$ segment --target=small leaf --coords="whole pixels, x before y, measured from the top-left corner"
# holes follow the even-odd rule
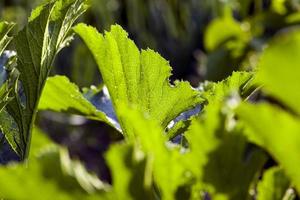
[[[251,81],[253,78],[253,74],[248,72],[233,72],[231,76],[222,81],[218,82],[207,82],[201,85],[200,84],[200,89],[204,91],[201,96],[206,100],[208,104],[212,104],[222,102],[229,96],[233,93],[238,93],[241,97],[246,98],[247,98],[250,92],[247,90],[250,90]]]
[[[13,23],[4,22],[0,22],[0,56],[1,56],[3,52],[12,39],[13,38],[8,36],[9,33],[13,28],[15,24]]]
[[[87,100],[76,85],[70,82],[68,78],[63,76],[48,77],[39,105],[39,109],[42,110],[46,110],[46,109],[59,112],[63,112],[80,115],[84,116],[88,118],[105,122],[118,129],[121,127],[117,127],[118,123],[115,119],[109,117],[102,111],[97,109],[92,103]],[[102,101],[100,97],[98,101]]]
[[[0,153],[4,155],[0,157],[6,161],[4,163],[15,160],[20,160],[19,157],[20,156],[15,153],[20,151],[18,144],[20,143],[18,135],[19,135],[19,131],[18,127],[13,118],[9,115],[5,109],[0,112],[0,119],[1,123],[0,128],[0,133],[2,133],[5,138],[3,138],[4,142],[3,149],[0,149]]]

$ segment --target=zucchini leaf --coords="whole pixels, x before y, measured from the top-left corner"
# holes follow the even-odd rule
[[[188,82],[182,82],[176,81],[174,85],[170,85],[168,78],[171,74],[171,69],[168,62],[157,53],[149,49],[140,51],[136,46],[133,41],[128,38],[128,34],[118,25],[112,26],[110,32],[105,32],[104,36],[95,29],[84,24],[80,24],[74,28],[75,32],[82,38],[92,53],[97,63],[105,84],[107,87],[113,103],[118,119],[120,118],[118,106],[121,102],[129,106],[133,105],[137,106],[140,111],[149,115],[151,119],[155,120],[165,129],[168,123],[183,112],[194,107],[202,101],[198,92],[192,89]],[[119,119],[122,129],[124,129],[124,124]],[[127,131],[123,130],[125,136]]]

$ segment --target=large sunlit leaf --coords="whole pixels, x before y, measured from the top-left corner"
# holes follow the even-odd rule
[[[196,106],[201,100],[199,97],[198,92],[192,89],[188,82],[176,82],[175,85],[171,86],[168,79],[171,74],[171,69],[168,62],[157,53],[149,49],[140,52],[132,40],[128,39],[128,35],[121,27],[116,25],[111,27],[111,31],[102,35],[95,29],[83,24],[81,24],[75,27],[75,32],[80,35],[91,51],[98,65],[105,84],[108,89],[118,117],[118,106],[121,102],[127,105],[136,105],[140,111],[148,114],[154,120],[155,120],[165,128],[168,123],[184,111]],[[122,120],[120,125],[123,126]]]
[[[239,117],[248,128],[248,137],[269,152],[275,160],[279,163],[299,192],[300,190],[300,172],[298,167],[300,164],[299,158],[300,150],[300,120],[289,114],[281,109],[268,104],[263,104],[253,105],[245,103],[238,107],[237,113]]]
[[[69,30],[74,22],[86,9],[86,0],[69,0],[65,1],[61,0],[56,0],[42,5],[35,9],[30,16],[28,23],[22,31],[20,31],[14,39],[18,59],[16,69],[20,72],[18,88],[17,86],[14,99],[8,106],[8,112],[14,119],[18,125],[19,131],[18,138],[19,144],[18,153],[23,160],[28,156],[29,151],[31,132],[37,110],[38,102],[48,75],[50,71],[53,61],[56,55],[70,40]],[[10,141],[11,143],[15,141]]]

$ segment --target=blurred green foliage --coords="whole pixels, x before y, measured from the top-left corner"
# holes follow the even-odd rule
[[[300,2],[295,0],[207,0],[203,1],[191,0],[91,0],[92,5],[88,13],[80,19],[108,32],[101,34],[81,24],[74,29],[89,47],[84,46],[81,41],[75,40],[68,50],[64,50],[58,59],[53,73],[69,75],[70,80],[62,76],[51,77],[47,81],[39,109],[81,115],[67,117],[45,112],[37,122],[42,126],[45,120],[53,121],[44,127],[61,143],[73,143],[70,149],[80,151],[87,160],[84,164],[89,165],[89,159],[100,161],[99,168],[106,162],[110,170],[103,180],[88,172],[81,162],[71,158],[67,149],[56,144],[35,127],[29,163],[14,163],[0,167],[0,196],[10,199],[22,199],[25,193],[26,199],[52,199],[55,194],[60,199],[215,199],[257,199],[261,200],[294,199],[299,196],[300,186],[299,158],[300,148],[299,86],[300,74],[299,68],[300,36],[298,25],[300,21]],[[15,32],[24,25],[26,16],[38,1],[0,1],[1,19],[18,22]],[[96,96],[103,90],[98,69],[111,97],[111,106],[120,125],[119,130],[82,128],[84,124],[90,125],[86,118],[104,122],[114,127],[109,115],[98,104],[105,96]],[[172,79],[188,79],[197,89],[192,89],[187,82],[176,81],[174,86],[169,85],[170,66],[159,54],[148,49],[141,52],[137,48],[149,46],[158,50],[174,67]],[[170,125],[184,111],[200,103],[201,112],[178,123],[174,131]],[[11,90],[7,92],[7,84],[0,86],[0,113],[4,113]],[[1,120],[2,131],[18,134],[15,123],[8,124]],[[90,147],[96,146],[102,150],[91,156],[90,151],[83,152],[83,143]],[[119,23],[129,32],[129,37],[136,41],[137,47],[127,37],[127,33],[119,26],[115,26],[109,31],[110,24]],[[106,138],[95,138],[103,133],[119,135],[118,139]],[[174,137],[180,136],[180,142],[174,143],[166,136],[169,130]],[[59,133],[71,136],[65,140],[60,139]],[[82,94],[80,88],[94,84],[101,85],[83,89]],[[99,98],[96,103],[86,96]],[[123,140],[110,146],[108,151],[108,143]],[[7,138],[17,143],[15,137]],[[35,81],[28,78],[28,83]]]

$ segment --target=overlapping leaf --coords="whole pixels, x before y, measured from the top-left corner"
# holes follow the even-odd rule
[[[28,155],[31,135],[31,131],[37,110],[39,99],[47,77],[49,73],[54,59],[59,50],[65,46],[70,40],[69,30],[74,22],[86,9],[86,0],[69,0],[65,1],[61,0],[56,0],[42,5],[35,9],[32,13],[27,24],[23,30],[18,33],[14,40],[18,59],[16,67],[20,74],[18,87],[15,92],[16,97],[8,106],[9,113],[14,119],[18,125],[19,131],[19,142],[17,151],[22,159],[25,159]]]
[[[297,91],[300,91],[300,70],[298,66],[300,65],[300,31],[296,29],[297,30],[292,31],[288,31],[280,35],[271,42],[264,52],[260,60],[258,74],[258,79],[263,86],[263,90],[267,92],[270,95],[276,98],[286,106],[290,108],[295,112],[300,113],[300,93]]]
[[[252,80],[254,76],[252,73],[246,72],[233,72],[231,76],[222,81],[218,82],[207,82],[201,83],[198,89],[201,93],[201,97],[205,100],[205,104],[187,112],[183,113],[173,121],[174,125],[168,131],[168,137],[172,139],[186,131],[190,124],[191,120],[191,116],[195,116],[201,112],[205,112],[207,105],[210,106],[218,105],[221,101],[222,104],[226,99],[231,98],[232,102],[236,102],[240,101],[240,98],[244,99],[248,98],[251,94],[253,89],[252,86]]]
[[[249,148],[250,146],[245,136],[241,127],[237,126],[230,109],[229,108],[223,107],[222,101],[208,106],[206,109],[204,114],[198,119],[193,120],[189,130],[185,134],[189,143],[190,152],[185,156],[189,158],[187,163],[190,169],[198,178],[201,184],[203,185],[202,190],[207,191],[212,199],[247,199],[249,195],[248,190],[257,173],[262,167],[265,161],[265,156],[263,152],[256,148]]]
[[[131,144],[118,144],[113,146],[109,150],[106,155],[106,159],[111,170],[113,182],[113,186],[112,193],[115,199],[141,199],[150,200],[153,195],[151,192],[151,185],[147,186],[145,182],[146,176],[150,176],[150,181],[152,174],[145,174],[146,166],[146,162],[143,156],[141,159],[138,154],[142,152],[133,145]],[[152,184],[152,182],[149,183]]]
[[[153,195],[159,195],[163,199],[174,199],[177,188],[186,181],[184,173],[185,169],[181,162],[184,156],[180,154],[179,149],[173,149],[166,146],[167,137],[163,136],[163,130],[156,121],[150,120],[135,109],[130,109],[125,106],[119,106],[120,118],[123,122],[126,130],[129,131],[129,144],[123,144],[122,146],[116,145],[108,152],[107,157],[110,166],[112,170],[114,186],[121,200],[127,196],[134,199],[140,199],[144,194],[145,199],[154,199]],[[157,192],[154,191],[154,185],[157,185]],[[135,191],[135,188],[140,188],[140,191]]]
[[[224,101],[225,99],[233,93],[237,93],[239,95],[244,98],[247,98],[251,93],[251,79],[253,79],[253,74],[248,72],[233,72],[231,76],[222,81],[218,82],[208,82],[204,83],[200,86],[200,90],[204,91],[202,95],[205,100],[206,100],[208,104],[212,104],[216,103],[217,104]]]
[[[278,162],[299,192],[300,190],[300,172],[298,167],[300,164],[299,158],[300,150],[300,120],[289,114],[281,109],[268,104],[262,104],[255,105],[247,104],[243,104],[238,108],[237,112],[240,119],[246,124],[249,129],[247,132],[250,139],[268,151],[277,162]]]

